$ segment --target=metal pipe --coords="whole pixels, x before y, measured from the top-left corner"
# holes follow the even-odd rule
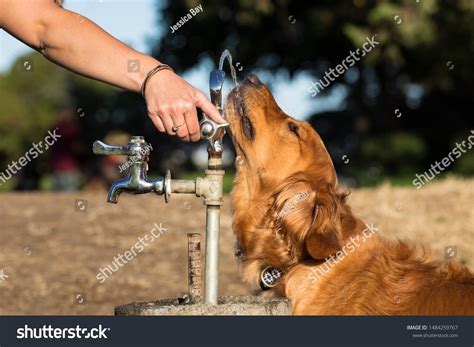
[[[152,191],[165,197],[165,201],[169,202],[172,193],[194,193],[199,197],[203,197],[206,208],[206,222],[205,291],[204,295],[206,304],[217,305],[218,301],[218,266],[220,219],[220,209],[223,204],[223,178],[225,173],[222,169],[223,136],[229,123],[217,124],[204,113],[200,123],[201,137],[209,141],[208,152],[208,166],[205,178],[199,177],[195,180],[180,180],[172,179],[169,170],[166,175],[150,182],[145,175],[148,168],[148,155],[144,149],[147,145],[142,137],[134,137],[130,139],[129,146],[118,147],[110,146],[100,142],[94,143],[94,154],[125,154],[129,156],[136,155],[141,155],[138,162],[133,161],[127,180],[114,183],[109,195],[109,202],[117,202],[118,194],[123,191],[135,194],[147,193]],[[232,66],[229,52],[225,51],[220,62],[219,69],[211,72],[210,77],[210,93],[211,101],[222,114],[222,88],[226,74],[222,69],[223,62],[225,57],[229,59],[234,80],[236,80]],[[196,289],[192,278],[191,253],[191,248],[188,248],[189,265],[189,293],[191,297]],[[192,247],[191,238],[188,238],[188,247]]]
[[[197,192],[196,191],[196,181],[194,180],[171,179],[171,193],[188,193],[188,194]]]
[[[208,205],[206,211],[206,271],[205,294],[205,303],[213,305],[217,305],[218,293],[218,266],[219,244],[220,214],[220,206],[216,206]]]
[[[205,116],[200,124],[202,137],[209,140],[208,153],[208,170],[206,170],[206,178],[197,182],[196,196],[204,195],[204,203],[207,207],[206,212],[206,272],[205,295],[205,304],[217,305],[218,301],[218,266],[219,244],[220,216],[220,209],[223,203],[223,180],[224,172],[222,169],[222,150],[223,152],[222,139],[226,132],[225,127],[229,125],[228,123],[219,125],[214,122]],[[220,68],[211,72],[210,77],[210,93],[211,101],[218,109],[222,114],[222,88],[225,76],[225,72]]]
[[[148,169],[148,155],[144,155],[147,145],[142,137],[131,137],[128,146],[110,146],[99,141],[94,142],[94,153],[107,155],[112,154],[128,155],[129,159],[132,163],[127,178],[113,183],[109,191],[108,201],[116,203],[121,191],[134,194],[142,194],[152,192],[164,196],[166,202],[170,202],[171,193],[178,193],[193,194],[203,198],[206,206],[206,222],[205,291],[204,295],[206,304],[217,305],[218,301],[218,265],[219,245],[220,209],[223,203],[223,178],[225,173],[222,169],[222,138],[225,133],[225,124],[218,125],[206,118],[205,125],[210,126],[208,136],[209,143],[208,150],[208,168],[205,173],[205,177],[199,177],[194,180],[186,180],[172,179],[169,170],[166,175],[153,180],[148,179],[146,173]],[[200,291],[198,284],[201,280],[201,268],[196,268],[198,261],[191,258],[196,254],[190,254],[195,247],[189,238],[188,250],[189,262],[189,294],[196,297]],[[137,156],[138,160],[131,160],[132,156]],[[221,93],[216,97],[221,99]],[[203,125],[202,129],[207,128]]]

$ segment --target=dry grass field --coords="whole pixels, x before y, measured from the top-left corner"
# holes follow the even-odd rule
[[[173,196],[170,204],[166,205],[161,197],[123,195],[118,205],[106,204],[105,192],[89,193],[80,192],[64,194],[42,193],[5,193],[0,195],[0,269],[6,276],[0,282],[0,315],[35,315],[52,314],[111,315],[116,305],[136,301],[183,296],[187,289],[186,234],[190,232],[203,232],[205,223],[205,210],[200,199],[190,196]],[[368,223],[373,222],[382,234],[392,237],[407,238],[431,246],[435,255],[441,258],[452,256],[474,270],[474,180],[451,179],[430,183],[418,191],[412,188],[396,188],[386,185],[373,189],[359,189],[352,192],[349,201],[354,211]],[[249,290],[241,281],[234,255],[234,240],[231,229],[231,216],[229,202],[227,197],[222,218],[220,269],[220,295],[248,294]],[[111,264],[115,255],[127,251],[142,237],[150,232],[156,222],[166,229],[161,236],[101,284],[95,277],[101,268]],[[76,199],[84,200],[84,210],[80,210],[76,205]]]

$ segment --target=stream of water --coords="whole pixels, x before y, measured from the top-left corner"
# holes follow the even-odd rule
[[[235,68],[234,67],[232,61],[232,57],[230,53],[226,48],[221,55],[219,62],[219,69],[223,71],[223,67],[225,59],[227,58],[230,68],[232,78],[236,86],[238,85],[237,77]]]

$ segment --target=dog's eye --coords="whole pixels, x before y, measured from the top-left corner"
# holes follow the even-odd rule
[[[295,135],[299,136],[299,129],[298,125],[292,122],[289,122],[288,125],[289,130],[295,134]]]

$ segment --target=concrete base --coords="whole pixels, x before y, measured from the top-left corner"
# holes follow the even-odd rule
[[[271,316],[276,315],[291,315],[290,303],[287,299],[281,298],[268,298],[252,296],[228,296],[224,297],[220,297],[218,301],[219,305],[208,305],[198,302],[185,302],[181,299],[169,299],[156,301],[133,303],[115,307],[115,315],[126,316],[166,316],[189,315],[263,315]]]

